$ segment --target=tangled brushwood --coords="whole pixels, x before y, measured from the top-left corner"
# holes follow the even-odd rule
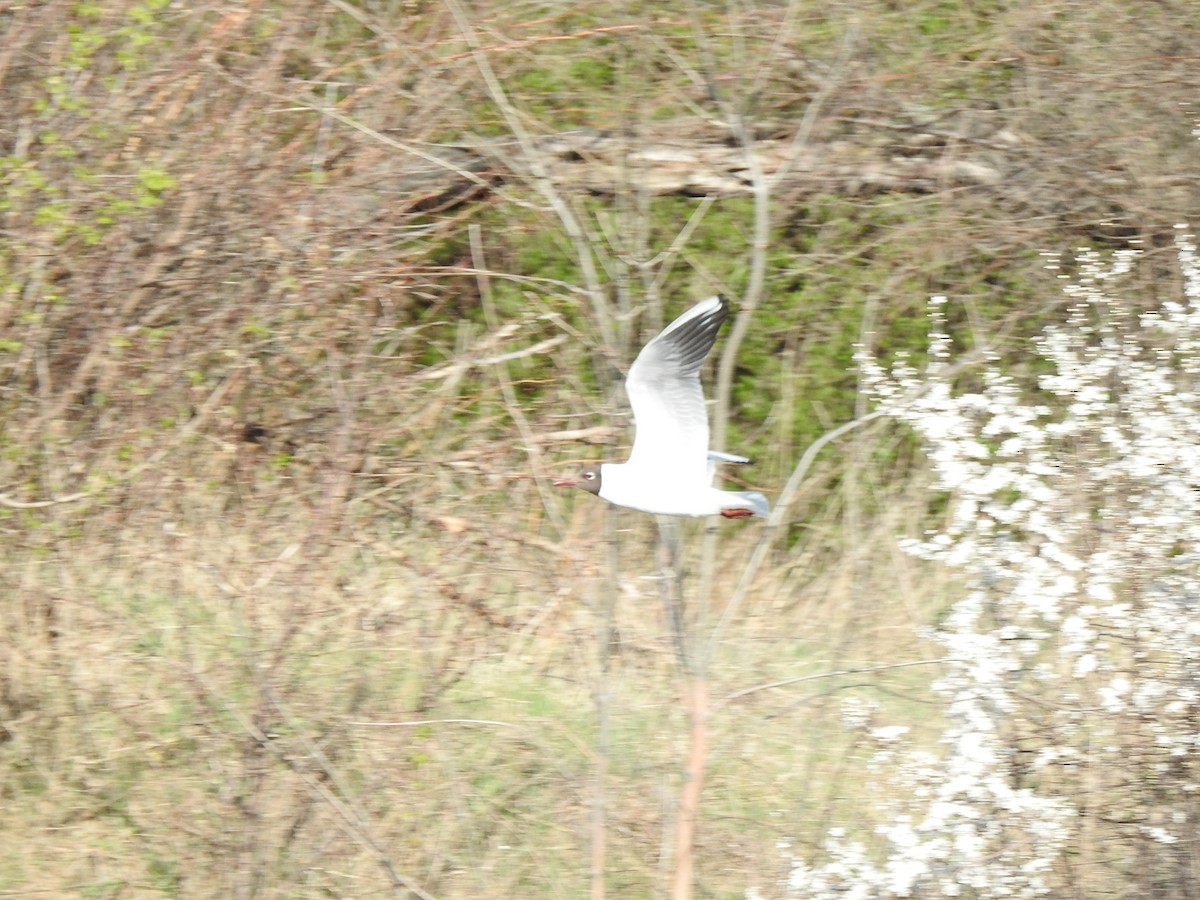
[[[968,587],[933,633],[953,659],[936,685],[949,721],[936,753],[900,746],[900,729],[877,729],[874,771],[892,799],[874,836],[835,828],[819,854],[792,857],[786,891],[796,897],[1200,896],[1196,824],[1200,815],[1200,668],[1200,267],[1193,238],[1180,225],[1176,241],[1183,294],[1146,313],[1124,297],[1136,296],[1139,253],[1080,251],[1073,276],[1062,275],[1069,304],[1065,321],[1043,330],[1035,348],[1041,363],[1036,392],[995,371],[972,374],[973,388],[955,387],[942,297],[932,299],[929,363],[921,370],[903,361],[886,369],[865,352],[860,361],[874,398],[919,435],[949,503],[944,526],[908,543],[909,552],[958,569]]]

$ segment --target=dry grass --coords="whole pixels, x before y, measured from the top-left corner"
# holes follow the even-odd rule
[[[309,559],[302,548],[309,525],[302,516],[273,520],[268,543],[261,522],[198,513],[156,525],[147,514],[120,542],[82,535],[42,562],[27,556],[4,621],[7,782],[3,830],[40,836],[35,847],[9,845],[2,880],[20,890],[173,893],[371,895],[393,881],[385,864],[438,897],[573,896],[585,891],[591,782],[596,766],[596,694],[603,691],[609,704],[608,855],[609,889],[620,896],[647,895],[664,883],[663,845],[671,825],[683,748],[678,675],[658,595],[649,521],[620,513],[623,562],[610,671],[600,671],[597,654],[603,598],[612,585],[604,543],[593,540],[606,510],[580,502],[570,512],[565,540],[544,547],[418,521],[375,536],[363,534]],[[920,700],[924,675],[872,673],[724,697],[776,680],[921,655],[912,628],[929,617],[929,592],[914,562],[895,553],[892,523],[876,525],[853,556],[811,578],[815,539],[799,544],[786,565],[761,576],[719,651],[713,671],[713,752],[698,846],[701,877],[717,891],[735,890],[779,866],[776,841],[815,832],[836,803],[857,803],[855,740],[839,727],[839,692],[849,686],[895,708],[891,693]],[[756,532],[730,529],[721,544],[716,597],[727,596]],[[441,521],[468,520],[487,498],[444,496]]]

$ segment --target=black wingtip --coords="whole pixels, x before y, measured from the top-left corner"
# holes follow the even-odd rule
[[[723,296],[717,295],[718,304],[717,308],[699,315],[680,326],[671,336],[685,370],[698,369],[716,341],[717,334],[728,314],[730,308],[728,300]]]

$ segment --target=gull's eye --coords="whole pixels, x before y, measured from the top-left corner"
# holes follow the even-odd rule
[[[586,480],[591,481],[595,480],[596,476],[596,473],[592,471],[586,471],[583,476]]]

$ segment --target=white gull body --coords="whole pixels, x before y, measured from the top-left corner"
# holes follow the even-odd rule
[[[709,428],[699,371],[730,309],[727,301],[718,295],[701,301],[679,317],[643,348],[629,370],[625,383],[635,421],[636,433],[630,457],[624,464],[606,463],[555,484],[585,489],[616,505],[655,514],[698,517],[719,514],[732,518],[769,515],[769,504],[761,492],[725,491],[711,486],[717,462],[749,463],[749,459],[708,450]]]

